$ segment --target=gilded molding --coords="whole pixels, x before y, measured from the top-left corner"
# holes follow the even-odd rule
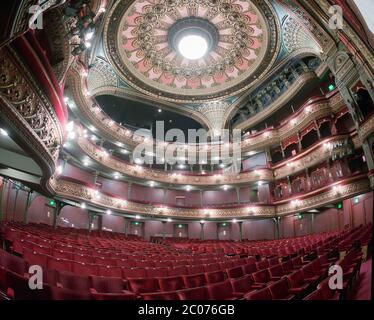
[[[321,191],[317,194],[305,199],[299,201],[295,203],[291,201],[287,204],[262,206],[258,205],[250,205],[245,207],[212,209],[203,208],[199,209],[189,208],[178,208],[147,205],[99,194],[93,189],[76,183],[52,177],[50,184],[58,197],[65,198],[80,202],[84,202],[101,207],[109,208],[116,212],[139,214],[155,218],[160,217],[169,217],[199,219],[215,219],[238,218],[271,218],[277,216],[281,216],[309,210],[342,200],[370,190],[370,182],[366,177],[362,177],[358,180],[352,181],[347,180],[345,185],[343,181],[340,186],[336,191],[333,187],[330,191]]]
[[[82,66],[76,64],[71,68],[67,83],[79,111],[95,128],[104,133],[104,136],[108,139],[119,142],[131,148],[135,148],[140,143],[144,142],[144,138],[134,135],[134,132],[121,126],[106,115],[86,93],[88,92],[85,82],[80,76],[84,70]],[[292,122],[285,122],[281,127],[267,130],[259,134],[254,134],[250,136],[242,141],[242,153],[256,150],[259,148],[263,148],[278,144],[284,139],[294,134],[312,121],[324,116],[331,116],[331,113],[335,113],[345,106],[345,102],[339,92],[330,97],[320,102],[310,102],[297,114]]]
[[[24,144],[24,148],[29,149],[35,160],[42,167],[44,174],[44,179],[49,179],[55,168],[59,154],[59,149],[63,139],[63,134],[61,126],[51,103],[40,87],[35,81],[24,64],[14,51],[3,48],[0,51],[0,87],[1,117],[7,121],[7,125],[15,131],[22,144]]]

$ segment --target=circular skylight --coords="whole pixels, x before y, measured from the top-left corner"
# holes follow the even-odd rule
[[[181,38],[178,44],[178,50],[181,55],[185,58],[191,60],[195,60],[200,59],[205,56],[208,50],[208,43],[206,39],[204,37],[197,35],[189,34],[191,35],[186,35]]]

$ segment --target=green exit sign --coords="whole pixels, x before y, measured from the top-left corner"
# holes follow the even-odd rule
[[[360,200],[358,196],[354,198],[354,203],[357,204],[358,204]]]
[[[328,88],[330,92],[334,90],[335,89],[335,85],[331,84],[328,86]]]
[[[337,204],[337,208],[339,209],[343,209],[343,203],[341,202]]]
[[[56,203],[55,200],[51,199],[49,201],[49,205],[52,207],[56,207]]]

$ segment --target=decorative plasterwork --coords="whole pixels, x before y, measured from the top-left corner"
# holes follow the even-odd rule
[[[84,153],[92,159],[111,170],[118,172],[132,178],[145,179],[149,181],[156,181],[160,183],[183,185],[205,186],[220,185],[240,185],[260,181],[271,181],[281,179],[295,174],[331,158],[331,151],[330,146],[351,139],[349,135],[338,136],[325,139],[318,144],[294,157],[293,161],[288,160],[267,169],[260,169],[253,171],[236,174],[208,175],[207,176],[190,173],[185,175],[142,167],[128,163],[111,156],[88,140],[81,135],[77,140],[77,144]],[[356,134],[352,137],[353,143],[357,149],[361,144]]]
[[[369,119],[364,122],[358,129],[358,134],[360,138],[361,142],[363,142],[366,138],[370,137],[368,136],[374,132],[374,115],[372,115]]]
[[[304,52],[309,52],[314,54],[319,55],[321,51],[321,47],[319,45],[310,34],[310,33],[306,31],[304,26],[300,24],[298,20],[291,16],[288,16],[284,23],[282,27],[284,44],[286,48],[290,53],[294,51],[301,50]]]
[[[285,105],[285,103],[297,94],[303,86],[309,82],[317,77],[314,71],[310,71],[312,72],[307,72],[303,74],[298,78],[295,81],[288,89],[286,94],[281,95],[277,100],[267,107],[262,111],[247,119],[247,120],[240,123],[234,128],[244,130],[255,125],[264,120],[270,116],[275,112]]]
[[[79,75],[84,72],[81,65],[75,64],[71,69],[67,84],[78,109],[82,114],[96,129],[103,134],[106,139],[121,143],[131,148],[133,148],[140,143],[144,142],[144,138],[134,135],[133,131],[119,125],[106,115],[93,101],[89,95],[85,94],[88,91],[85,83]],[[278,128],[269,129],[261,133],[251,135],[242,141],[242,153],[256,150],[280,143],[282,139],[284,139],[294,134],[310,122],[323,116],[329,116],[333,113],[335,113],[346,105],[341,95],[338,92],[332,96],[321,101],[310,101],[297,113],[292,121],[288,121]],[[206,116],[204,121],[208,122]],[[201,148],[197,147],[198,152]]]
[[[361,61],[366,61],[370,67],[373,73],[374,67],[374,56],[372,52],[356,33],[350,25],[345,19],[345,16],[343,15],[344,20],[343,22],[344,24],[342,30],[331,30],[335,33],[338,33],[338,36],[341,37],[341,35],[346,35],[347,37],[352,43],[356,48],[354,54],[359,56]],[[313,1],[321,8],[321,20],[322,18],[327,26],[328,22],[331,17],[328,14],[331,4],[326,0]],[[353,48],[348,48],[351,49]]]
[[[329,117],[333,114],[335,114],[345,106],[345,102],[339,93],[337,93],[328,99],[324,99],[315,101],[310,101],[291,119],[289,121],[285,121],[280,127],[267,130],[258,134],[254,134],[250,136],[242,141],[242,152],[246,152],[262,148],[273,145],[280,144],[282,140],[293,135],[314,120],[325,116]]]
[[[195,0],[191,1],[177,0],[155,3],[148,1],[121,1],[117,2],[110,13],[105,29],[106,52],[113,65],[126,81],[138,90],[159,98],[177,102],[201,102],[209,100],[215,100],[242,92],[259,80],[272,66],[279,50],[279,27],[276,15],[271,6],[265,0],[255,4],[249,0],[240,1],[236,0],[223,1],[219,0]],[[188,17],[197,17],[207,20],[219,30],[219,42],[206,57],[194,62],[183,58],[168,45],[167,39],[169,30],[175,22]]]
[[[306,30],[307,30],[310,35],[314,38],[314,43],[318,43],[321,50],[321,54],[327,54],[335,45],[333,39],[315,20],[311,15],[294,0],[279,0],[279,2],[283,4],[285,10],[289,12],[291,17]]]
[[[206,117],[209,124],[209,128],[213,130],[214,131],[224,129],[224,118],[226,111],[230,108],[230,104],[228,102],[222,101],[214,101],[210,102],[204,103],[198,107],[198,111]]]
[[[131,177],[141,179],[147,179],[167,184],[184,185],[209,186],[217,185],[238,184],[247,184],[251,182],[264,181],[269,181],[273,180],[273,174],[270,168],[268,169],[260,169],[253,171],[236,174],[198,175],[193,175],[177,174],[174,172],[155,170],[135,165],[122,161],[110,156],[103,150],[99,148],[81,135],[77,139],[77,144],[85,154],[94,160],[112,170]]]
[[[335,203],[354,196],[360,194],[370,191],[370,183],[369,179],[365,176],[355,177],[357,178],[348,179],[338,184],[334,184],[333,186],[328,186],[314,192],[315,195],[301,200],[297,200],[289,201],[285,204],[280,204],[276,206],[276,214],[280,216],[304,211],[309,210],[333,203]]]
[[[343,136],[338,136],[327,139],[325,139],[316,145],[312,147],[312,149],[306,151],[297,156],[292,158],[292,160],[287,160],[287,164],[283,162],[273,167],[274,177],[276,180],[290,176],[302,171],[306,169],[314,166],[322,162],[331,158],[331,151],[330,147],[332,143],[337,143],[346,141],[350,136],[345,135]],[[356,147],[360,147],[357,144]]]
[[[89,91],[91,95],[95,95],[100,92],[103,87],[117,87],[117,76],[110,64],[104,60],[98,57],[96,57],[92,64],[94,66],[89,69],[87,80],[87,86]]]
[[[15,52],[4,48],[0,50],[0,98],[1,112],[0,117],[4,119],[9,127],[16,132],[16,140],[23,145],[26,150],[29,150],[34,159],[41,167],[43,171],[45,179],[48,179],[53,172],[59,155],[59,147],[63,140],[62,128],[51,103],[44,92],[34,80],[32,75],[28,72],[27,68],[21,61]]]
[[[169,217],[199,219],[242,218],[268,218],[286,215],[313,209],[351,197],[355,195],[370,191],[370,183],[367,177],[362,176],[357,178],[344,181],[336,188],[330,187],[326,191],[326,187],[320,190],[316,190],[312,196],[298,201],[291,201],[285,204],[264,206],[254,205],[243,207],[214,209],[178,208],[147,205],[103,195],[98,195],[94,189],[75,183],[53,177],[50,181],[50,186],[54,189],[57,196],[106,208],[118,212],[140,214],[147,216],[158,217]]]

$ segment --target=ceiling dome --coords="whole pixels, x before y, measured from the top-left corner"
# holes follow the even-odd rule
[[[257,7],[249,0],[240,1],[234,0],[169,0],[160,2],[150,0],[136,1],[119,1],[112,11],[106,27],[106,47],[108,55],[117,70],[130,85],[147,94],[176,102],[199,102],[231,96],[245,90],[265,73],[275,59],[278,47],[276,20],[270,6],[263,2]]]

